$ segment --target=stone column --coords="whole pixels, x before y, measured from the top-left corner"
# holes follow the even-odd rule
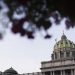
[[[55,51],[54,53],[54,61],[55,59]]]
[[[53,75],[55,75],[54,72],[53,70]]]
[[[45,72],[42,72],[42,75],[45,75]]]
[[[64,58],[66,58],[66,52],[64,52]]]
[[[59,53],[59,60],[60,58],[60,51]]]
[[[74,70],[74,75],[75,75],[75,68]]]
[[[75,75],[73,73],[73,69],[71,69],[71,75]]]
[[[52,71],[51,70],[50,75],[52,75]]]
[[[63,70],[63,75],[67,75],[65,73],[65,70]]]
[[[63,75],[63,71],[61,69],[60,74],[61,75]]]
[[[72,52],[70,52],[70,57],[72,57]]]

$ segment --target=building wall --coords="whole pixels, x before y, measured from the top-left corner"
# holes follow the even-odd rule
[[[25,73],[20,75],[42,75],[42,73],[40,72],[34,72],[32,73]]]

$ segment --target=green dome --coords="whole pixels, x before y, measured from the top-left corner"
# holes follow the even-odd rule
[[[4,71],[4,74],[18,74],[17,71],[15,71],[12,67]]]
[[[64,34],[61,36],[61,40],[57,42],[56,43],[54,46],[54,50],[57,50],[65,48],[75,48],[75,44],[71,41],[67,39],[67,38]]]

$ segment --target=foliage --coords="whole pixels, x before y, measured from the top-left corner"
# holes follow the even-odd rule
[[[75,2],[72,0],[67,0],[69,1],[65,0],[4,0],[4,2],[8,7],[9,10],[7,14],[10,19],[10,20],[13,24],[12,29],[11,29],[13,33],[20,33],[22,37],[23,36],[27,35],[29,39],[30,38],[34,38],[34,35],[33,35],[38,29],[40,32],[42,26],[44,30],[47,31],[52,25],[52,21],[51,23],[50,17],[52,17],[53,18],[56,25],[58,25],[61,21],[63,18],[67,18],[66,19],[65,23],[67,28],[74,27],[75,17],[75,7],[74,9],[75,5]],[[46,38],[50,38],[51,36],[47,33],[48,34],[44,37]],[[14,16],[14,14],[16,15],[18,16]],[[28,25],[25,24],[28,23]],[[21,17],[18,17],[19,16]]]

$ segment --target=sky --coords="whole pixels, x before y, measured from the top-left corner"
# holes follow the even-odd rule
[[[62,20],[61,25],[59,25],[57,26],[53,24],[52,26],[49,30],[49,32],[52,36],[52,38],[50,39],[45,39],[40,35],[41,34],[37,32],[36,34],[36,38],[34,40],[30,40],[25,37],[21,37],[18,33],[17,35],[12,34],[12,33],[9,29],[7,30],[5,35],[4,36],[3,40],[0,41],[0,71],[4,72],[5,70],[11,68],[9,67],[13,67],[17,72],[22,74],[23,73],[30,73],[40,71],[42,70],[40,70],[41,66],[41,62],[44,61],[50,61],[51,59],[51,55],[53,51],[54,44],[56,43],[55,40],[56,38],[58,42],[58,40],[60,40],[63,33],[63,29],[64,30],[64,34],[68,37],[67,38],[75,43],[75,37],[74,32],[75,34],[75,28],[72,29],[71,27],[69,30],[66,30],[64,22]]]
[[[12,33],[9,29],[5,30],[4,28],[3,32],[4,30],[3,34],[5,31],[4,37],[1,41],[0,39],[0,71],[4,72],[5,70],[11,68],[9,67],[13,67],[17,72],[21,74],[24,73],[40,72],[41,64],[42,61],[50,61],[51,59],[51,55],[53,51],[53,48],[56,42],[55,41],[56,38],[58,42],[59,39],[60,41],[62,34],[63,36],[63,32],[64,30],[64,34],[68,37],[67,38],[75,43],[75,37],[74,32],[75,34],[75,28],[71,29],[73,28],[68,29],[70,30],[66,30],[64,22],[64,19],[59,26],[58,24],[57,27],[54,23],[52,26],[48,31],[52,36],[52,38],[50,39],[44,39],[41,34],[42,33],[37,32],[36,35],[35,39],[34,40],[30,40],[25,37],[21,37],[20,34],[15,34],[17,35],[12,34]],[[0,20],[0,29],[1,27],[1,19]],[[5,9],[2,11],[6,11]],[[0,17],[1,18],[1,15]],[[5,19],[5,16],[4,17]]]

